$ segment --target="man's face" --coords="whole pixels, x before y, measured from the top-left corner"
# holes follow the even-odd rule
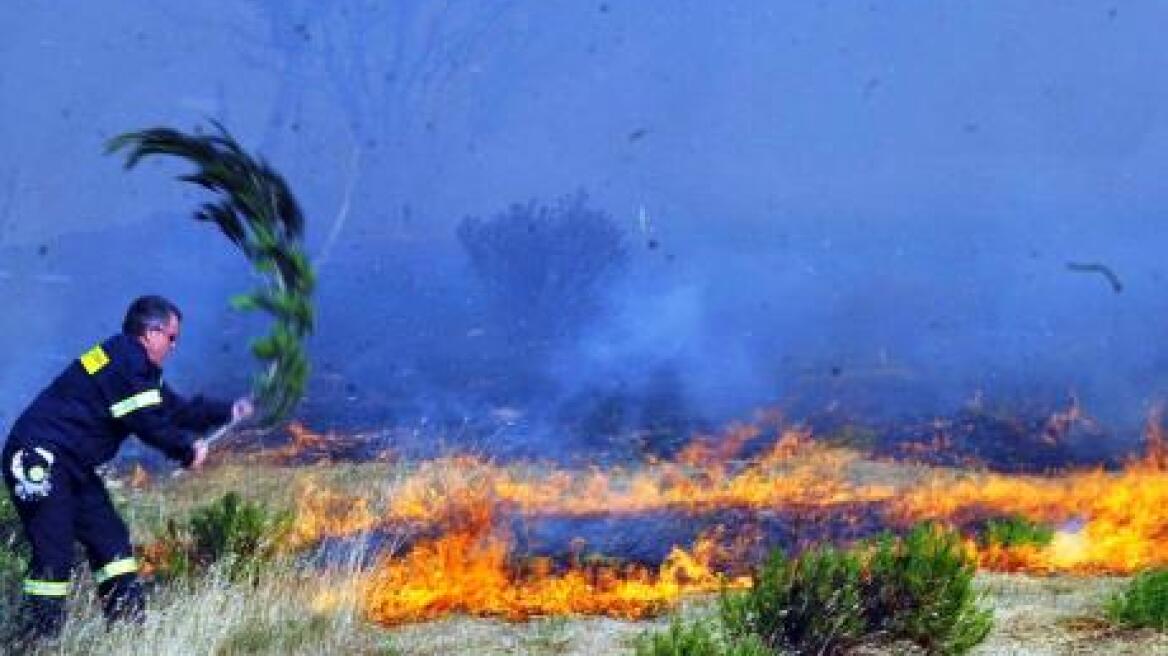
[[[179,337],[180,324],[176,316],[172,313],[165,324],[148,327],[144,335],[139,338],[146,350],[148,358],[153,364],[160,367],[173,351]]]

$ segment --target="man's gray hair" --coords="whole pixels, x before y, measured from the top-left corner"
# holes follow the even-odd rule
[[[172,314],[181,321],[183,315],[176,305],[164,297],[156,295],[147,295],[135,299],[128,308],[122,326],[122,332],[130,336],[141,337],[149,328],[165,326]]]

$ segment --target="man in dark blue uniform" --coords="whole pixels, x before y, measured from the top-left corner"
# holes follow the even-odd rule
[[[107,619],[142,620],[144,603],[127,527],[117,513],[95,468],[114,457],[125,438],[131,433],[189,469],[198,469],[206,458],[207,446],[189,434],[252,415],[252,405],[245,397],[232,404],[196,397],[188,401],[178,396],[162,380],[162,364],[173,351],[179,336],[181,313],[173,303],[159,296],[145,296],[133,301],[126,314],[121,332],[79,356],[49,385],[17,419],[2,452],[3,477],[32,548],[30,570],[24,584],[26,629],[33,638],[57,636],[62,628],[76,540],[84,545]]]

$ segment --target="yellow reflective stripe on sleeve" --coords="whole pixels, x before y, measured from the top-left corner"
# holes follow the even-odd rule
[[[138,565],[136,559],[132,557],[128,557],[110,562],[94,573],[94,579],[96,583],[100,584],[109,579],[121,575],[133,573],[138,571]]]
[[[26,579],[23,584],[23,592],[27,595],[36,596],[59,597],[67,596],[69,583],[66,581],[49,581]]]
[[[79,357],[79,359],[83,367],[88,374],[92,375],[96,373],[106,366],[110,361],[109,357],[101,346],[97,345]]]
[[[150,389],[120,401],[110,406],[110,411],[114,418],[120,418],[137,410],[162,403],[161,392],[157,389]]]

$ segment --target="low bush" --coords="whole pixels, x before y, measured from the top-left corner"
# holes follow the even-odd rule
[[[236,492],[229,492],[215,502],[195,509],[185,523],[169,521],[163,535],[147,551],[147,559],[151,561],[157,573],[167,578],[187,578],[204,570],[213,563],[228,561],[230,574],[236,578],[252,577],[259,568],[277,555],[279,545],[291,526],[291,513],[272,511],[262,504],[245,501]]]
[[[1050,544],[1054,535],[1054,530],[1049,526],[1032,521],[1022,516],[1012,516],[1002,518],[990,519],[986,523],[981,536],[982,546],[990,546],[1011,547],[1025,545],[1030,545],[1042,547]]]
[[[972,586],[976,565],[966,552],[958,533],[927,523],[916,526],[902,539],[894,539],[887,535],[875,541],[868,556],[865,576],[862,584],[866,622],[869,633],[885,633],[895,639],[907,639],[934,653],[957,654],[964,653],[984,639],[993,625],[991,612],[978,607],[978,594]]]
[[[910,641],[931,653],[962,654],[985,639],[993,623],[990,611],[979,607],[979,597],[973,586],[975,566],[957,533],[922,523],[900,539],[887,534],[848,552],[826,547],[811,550],[792,560],[775,551],[755,576],[750,591],[722,595],[721,619],[730,637],[740,640],[752,635],[770,650],[822,654],[839,653],[861,642]]]
[[[740,641],[755,636],[767,649],[804,653],[827,654],[837,653],[858,641],[865,629],[860,594],[860,561],[855,554],[824,546],[810,551],[790,560],[779,551],[773,552],[761,569],[754,575],[751,588],[745,592],[724,594],[721,601],[721,618],[729,635]]]
[[[25,575],[29,557],[27,541],[23,538],[22,529],[15,508],[8,494],[0,489],[0,625],[9,626],[16,614],[20,599],[21,582]]]
[[[1168,569],[1141,573],[1132,580],[1124,591],[1116,595],[1107,603],[1107,616],[1117,623],[1130,628],[1153,628],[1161,630],[1168,630]]]

